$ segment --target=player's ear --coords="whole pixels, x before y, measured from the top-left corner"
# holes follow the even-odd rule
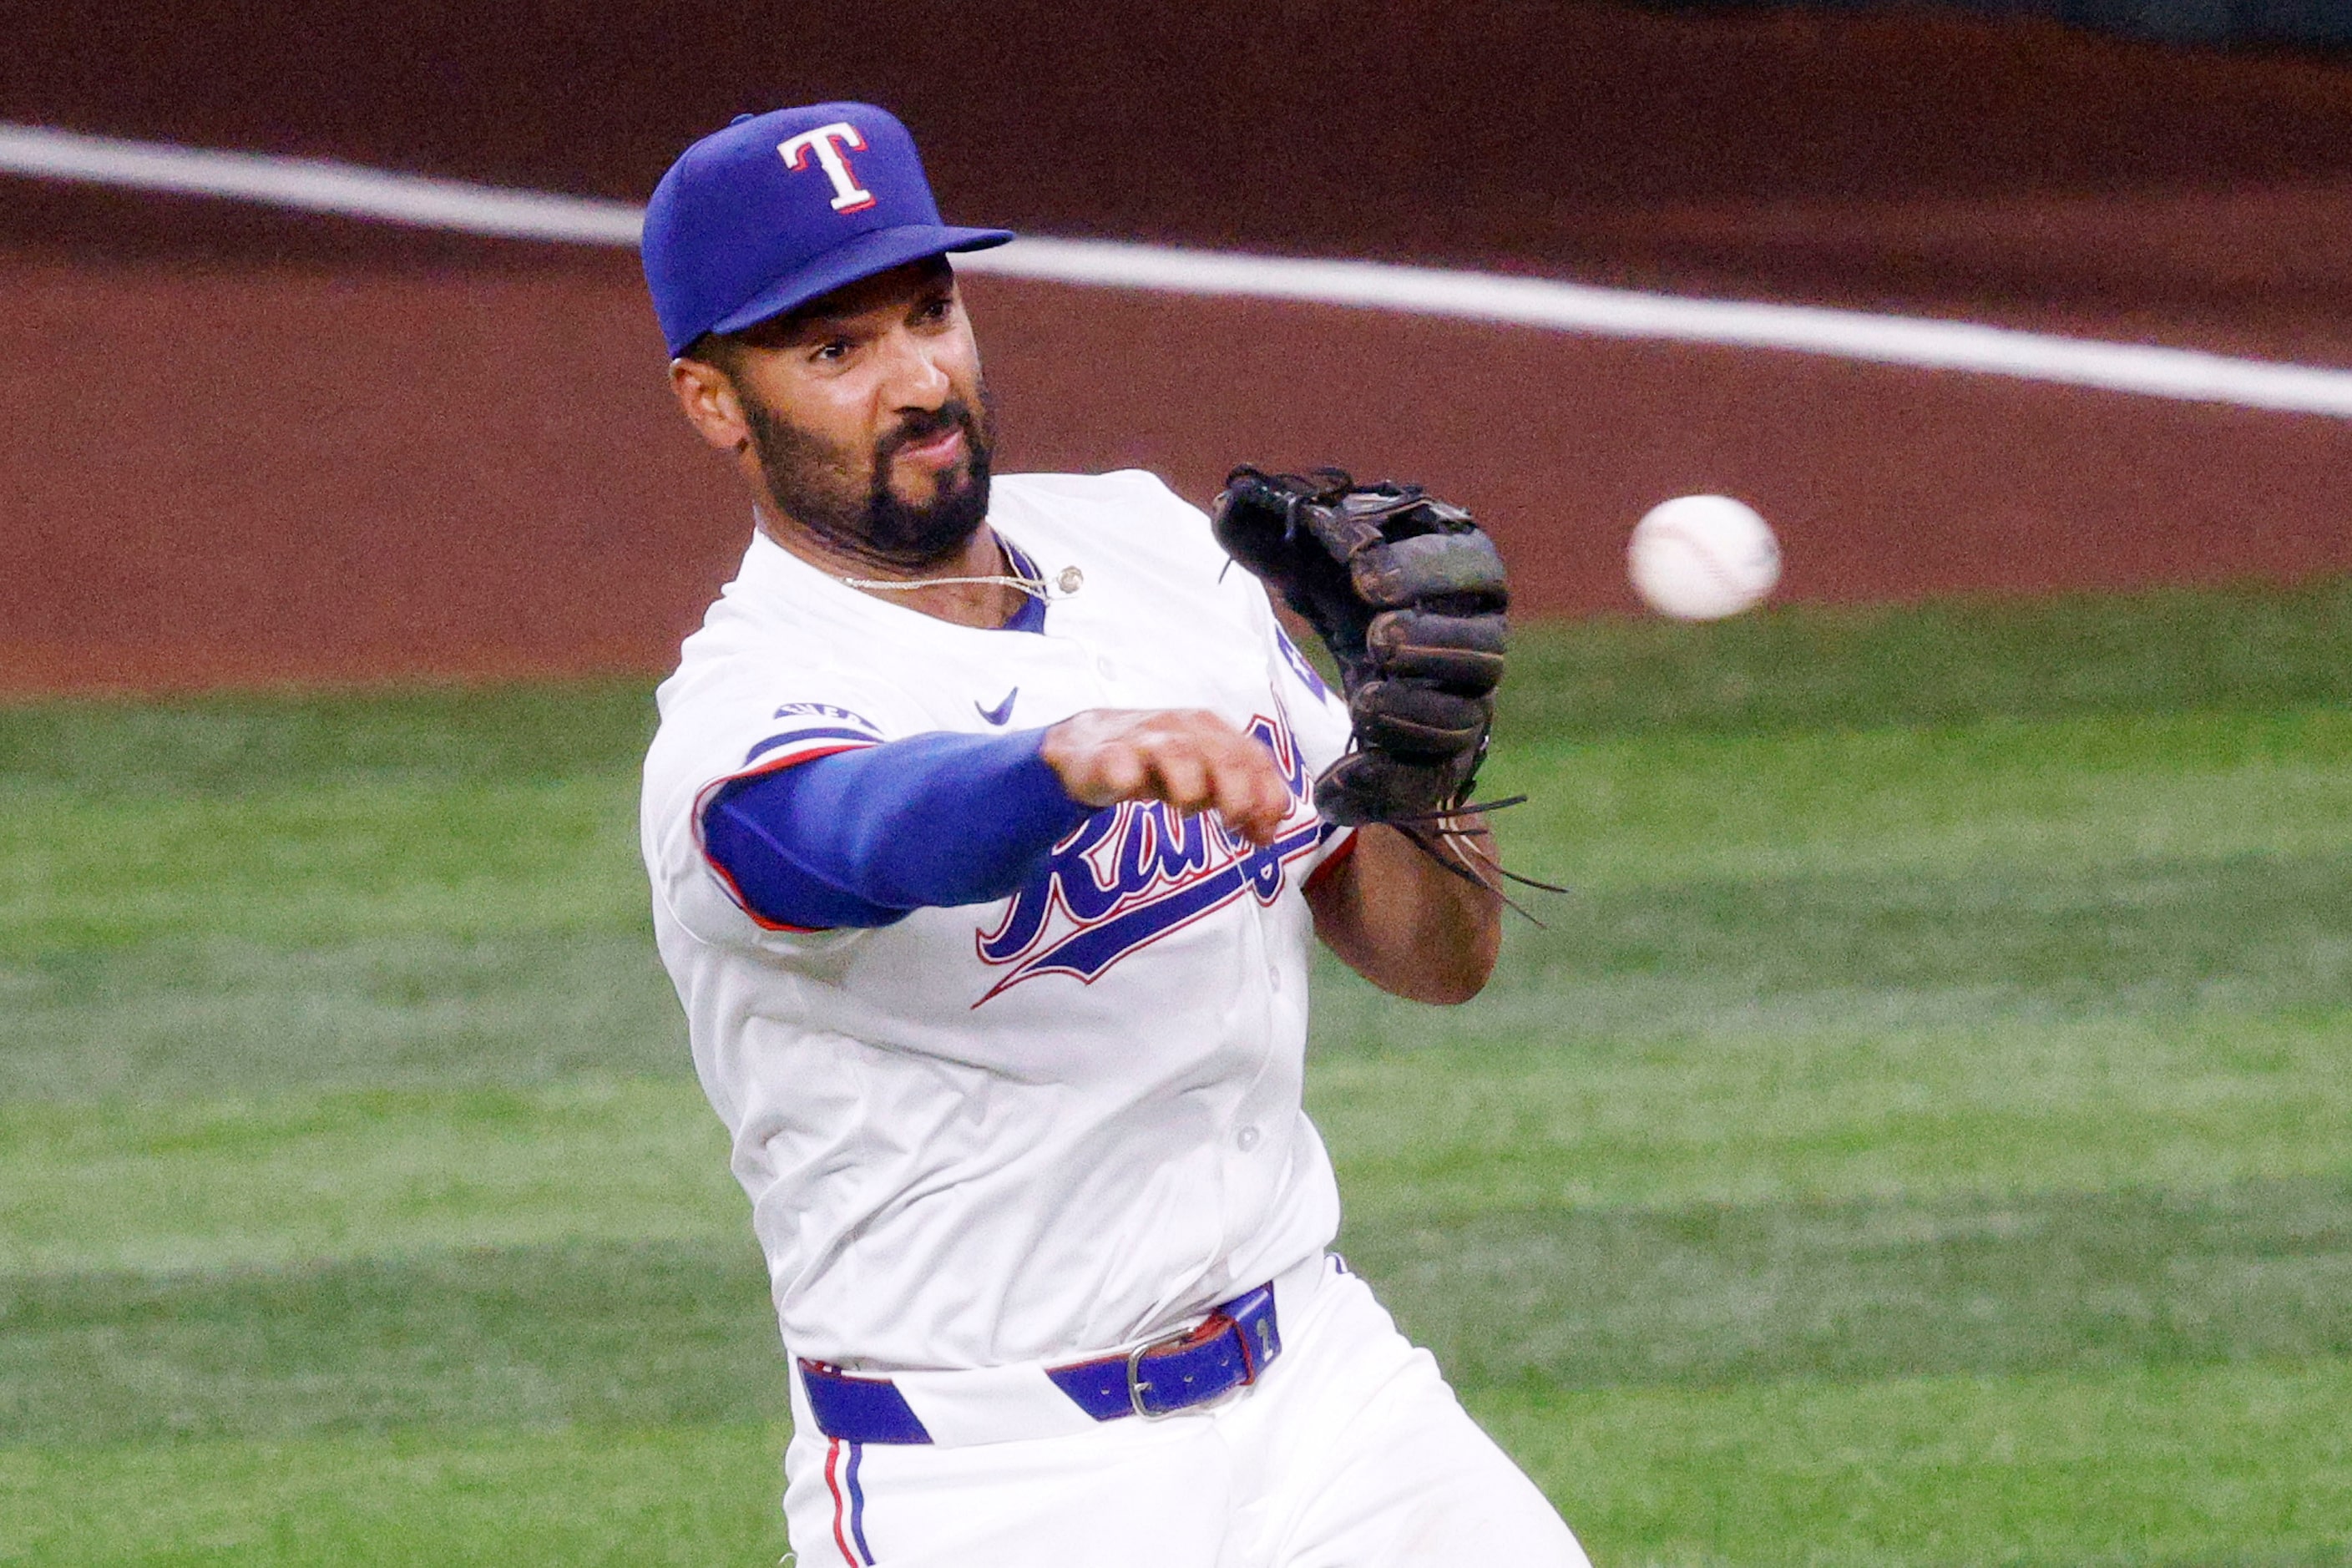
[[[709,445],[723,451],[740,451],[751,437],[739,395],[730,376],[719,365],[682,355],[670,361],[669,371],[672,388],[687,418]]]

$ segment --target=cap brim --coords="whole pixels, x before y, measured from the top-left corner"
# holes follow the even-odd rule
[[[1003,245],[1016,237],[1011,231],[928,225],[874,230],[854,237],[772,284],[710,327],[711,332],[736,332],[795,309],[843,287],[908,263],[939,255],[982,249]]]

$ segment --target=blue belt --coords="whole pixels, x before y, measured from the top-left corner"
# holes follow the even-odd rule
[[[1282,1350],[1270,1282],[1215,1308],[1200,1325],[1124,1353],[1045,1370],[1049,1379],[1087,1415],[1101,1422],[1136,1415],[1152,1419],[1205,1404],[1254,1381]],[[845,1373],[834,1365],[802,1359],[798,1363],[815,1424],[828,1436],[863,1444],[928,1444],[933,1440],[898,1387],[888,1378]]]

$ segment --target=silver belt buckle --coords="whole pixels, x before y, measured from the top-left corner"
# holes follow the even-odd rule
[[[1166,1347],[1181,1344],[1197,1335],[1209,1320],[1204,1320],[1203,1323],[1149,1342],[1129,1353],[1126,1364],[1126,1382],[1131,1408],[1136,1415],[1147,1421],[1165,1419],[1181,1413],[1191,1406],[1178,1406],[1156,1412],[1148,1408],[1144,1401],[1144,1391],[1151,1385],[1139,1376],[1142,1358],[1150,1352]]]

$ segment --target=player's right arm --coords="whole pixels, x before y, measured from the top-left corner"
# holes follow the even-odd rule
[[[763,927],[800,931],[871,928],[895,923],[915,909],[992,901],[1009,895],[1028,880],[1054,844],[1090,816],[1093,808],[1071,796],[1037,754],[1044,731],[996,734],[929,733],[848,750],[727,780],[701,802],[698,833],[704,854],[740,906]]]
[[[699,835],[704,853],[740,905],[763,927],[803,931],[876,927],[895,922],[914,909],[972,904],[1009,897],[1034,876],[1054,846],[1096,810],[1129,800],[1162,802],[1183,813],[1212,811],[1255,844],[1269,843],[1292,803],[1265,748],[1207,711],[1089,710],[1045,730],[997,735],[928,734],[844,751],[725,781],[701,802]]]

